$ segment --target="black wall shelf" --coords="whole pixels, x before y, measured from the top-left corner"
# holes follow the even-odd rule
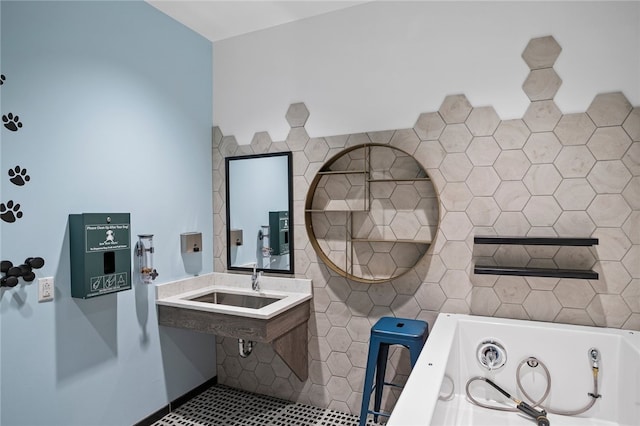
[[[524,245],[539,245],[562,246],[589,246],[598,245],[599,241],[598,238],[580,238],[558,237],[506,237],[484,236],[478,236],[474,237],[474,244]]]
[[[599,279],[599,274],[592,270],[560,269],[504,266],[475,265],[474,270],[475,274],[522,276],[583,279],[595,280]],[[484,236],[476,236],[474,239],[474,244],[507,245],[540,245],[584,247],[598,245],[599,241],[597,238],[577,238],[555,237],[506,237]]]

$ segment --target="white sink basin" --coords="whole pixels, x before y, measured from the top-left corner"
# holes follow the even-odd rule
[[[156,286],[156,304],[175,307],[261,319],[269,319],[296,306],[312,298],[311,280],[305,279],[288,278],[261,276],[259,280],[260,289],[256,291],[251,289],[251,275],[220,273],[213,273]]]

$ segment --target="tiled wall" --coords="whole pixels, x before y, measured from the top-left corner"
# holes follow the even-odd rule
[[[228,385],[347,412],[359,413],[370,326],[380,317],[386,315],[434,321],[439,311],[602,326],[640,330],[640,107],[633,108],[621,92],[597,95],[585,113],[563,114],[552,100],[562,81],[552,68],[562,49],[551,36],[532,40],[521,55],[531,70],[522,88],[532,102],[522,119],[501,120],[490,106],[473,107],[464,95],[447,96],[438,111],[421,114],[413,129],[324,137],[309,137],[304,127],[309,114],[304,104],[292,104],[286,117],[292,129],[285,141],[273,142],[267,133],[256,133],[251,145],[238,145],[232,136],[224,136],[218,128],[213,129],[215,271],[225,271],[224,156],[290,150],[294,153],[295,274],[313,279],[314,291],[313,311],[309,325],[310,379],[301,383],[267,345],[258,345],[253,355],[245,359],[237,357],[237,342],[232,339],[217,339],[218,380]],[[310,181],[325,161],[343,149],[364,140],[386,143],[408,149],[428,172],[439,195],[441,220],[437,238],[429,252],[410,273],[388,283],[368,285],[346,280],[323,266],[310,244],[304,226],[304,202]],[[474,262],[580,269],[591,268],[600,273],[600,280],[566,279],[473,275]],[[525,246],[474,246],[474,235],[598,237],[599,246],[580,248]],[[398,349],[392,354],[388,374],[401,382],[409,372],[406,350]],[[396,394],[386,395],[386,408],[392,408]]]

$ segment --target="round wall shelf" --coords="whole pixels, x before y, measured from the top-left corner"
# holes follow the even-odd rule
[[[439,220],[439,200],[432,182],[423,166],[413,157],[401,149],[392,146],[379,144],[365,144],[347,148],[328,160],[319,171],[310,185],[305,204],[305,226],[313,248],[326,265],[341,276],[363,283],[377,283],[386,282],[399,277],[412,269],[427,252],[436,236]]]

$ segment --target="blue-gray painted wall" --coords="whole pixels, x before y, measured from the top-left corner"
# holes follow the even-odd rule
[[[47,262],[36,276],[55,278],[55,301],[38,304],[36,282],[0,291],[0,425],[122,425],[135,423],[215,375],[215,337],[157,326],[153,286],[135,283],[132,290],[85,300],[71,298],[68,214],[88,212],[131,212],[132,247],[139,233],[155,233],[155,266],[160,273],[156,284],[188,276],[180,254],[180,232],[203,232],[202,273],[212,272],[211,126],[212,122],[212,50],[210,42],[143,2],[1,2],[1,72],[7,77],[0,89],[2,115],[17,114],[23,126],[15,133],[1,126],[1,204],[18,203],[23,216],[11,224],[0,220],[1,258],[18,263],[31,256],[42,256]],[[24,168],[31,179],[22,187],[9,182],[8,169]]]

